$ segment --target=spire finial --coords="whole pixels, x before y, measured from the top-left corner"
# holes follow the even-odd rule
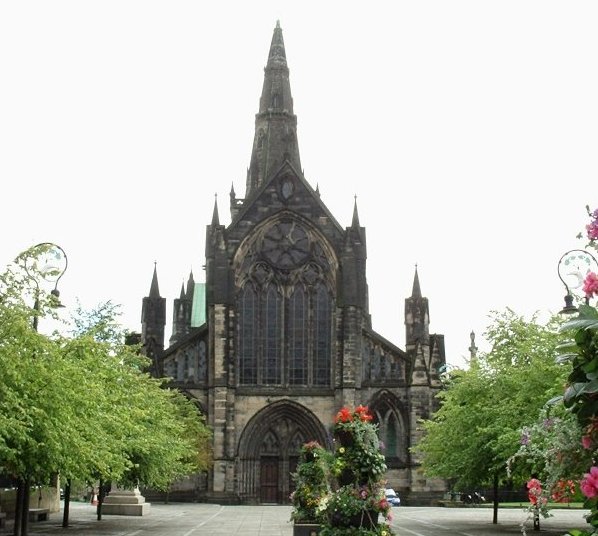
[[[415,267],[415,272],[413,286],[412,293],[412,297],[421,298],[421,291],[418,273],[418,266],[416,262]]]
[[[149,297],[152,298],[158,298],[160,297],[158,281],[157,270],[157,263],[158,262],[154,261],[154,268],[151,285],[150,288]]]
[[[354,198],[354,207],[352,221],[352,226],[354,227],[358,227],[360,226],[359,221],[359,219],[357,207],[357,196],[355,193]]]
[[[211,225],[214,226],[218,226],[219,224],[219,218],[217,202],[217,193],[215,193],[215,200],[214,205],[213,216]]]
[[[277,19],[277,22],[272,39],[268,59],[267,67],[278,66],[287,66],[285,48],[280,23]]]
[[[192,269],[191,271],[188,280],[187,284],[186,293],[186,298],[191,300],[193,299],[194,289],[195,284]]]

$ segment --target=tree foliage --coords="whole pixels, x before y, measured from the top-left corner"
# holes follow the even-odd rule
[[[428,475],[453,480],[457,487],[484,486],[493,482],[495,478],[506,479],[506,462],[518,449],[520,442],[520,430],[524,425],[534,422],[546,401],[558,393],[566,377],[565,368],[553,361],[558,341],[558,319],[553,318],[545,325],[540,325],[535,317],[528,321],[508,309],[501,313],[494,312],[485,336],[491,343],[492,351],[478,356],[468,370],[458,370],[451,373],[445,389],[440,392],[441,408],[431,419],[421,423],[426,434],[415,449],[422,457],[423,469]],[[518,474],[523,479],[530,476],[522,471]]]
[[[21,267],[27,252],[0,277],[0,464],[0,472],[6,475],[39,483],[48,482],[53,474],[59,473],[66,478],[94,481],[99,478],[130,484],[163,488],[178,477],[207,468],[210,462],[210,432],[196,406],[178,391],[169,389],[145,372],[148,363],[137,347],[125,345],[123,332],[116,320],[118,308],[108,302],[89,312],[78,311],[71,338],[55,334],[50,337],[37,332],[33,325],[34,316],[48,314],[53,298]],[[27,304],[33,295],[38,299],[36,307]]]

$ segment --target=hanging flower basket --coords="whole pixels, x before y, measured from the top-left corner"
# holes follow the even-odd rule
[[[386,467],[385,456],[381,453],[376,424],[372,422],[373,417],[366,406],[359,406],[354,410],[344,407],[337,413],[332,430],[335,445],[334,451],[325,456],[322,447],[313,448],[313,443],[304,445],[295,477],[296,489],[291,498],[293,506],[292,518],[295,522],[293,536],[342,536],[364,534],[382,534],[389,536],[394,534],[387,522],[391,520],[391,508],[385,496],[383,480]],[[379,524],[378,519],[381,513],[385,520]],[[317,522],[303,522],[307,518]],[[319,461],[326,461],[320,466]]]
[[[348,430],[336,430],[334,433],[336,439],[342,447],[352,447],[354,443],[354,438],[352,432]]]
[[[353,483],[355,479],[354,476],[353,471],[349,468],[344,468],[338,477],[338,482],[340,486],[345,486]]]
[[[374,510],[364,510],[362,513],[353,517],[351,526],[364,528],[369,529],[375,528],[378,524],[378,512]]]

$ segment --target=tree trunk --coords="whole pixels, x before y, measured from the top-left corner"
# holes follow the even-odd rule
[[[71,483],[70,477],[66,482],[64,493],[64,500],[63,519],[62,526],[65,528],[69,526],[69,509],[70,505]]]
[[[104,498],[104,490],[105,490],[103,481],[101,478],[99,481],[98,497],[97,504],[97,519],[99,522],[102,518],[102,505]]]
[[[13,536],[21,536],[21,521],[23,506],[23,496],[24,484],[22,479],[18,479],[17,483],[17,487],[15,500],[14,527]]]
[[[498,496],[499,481],[498,474],[495,474],[493,484],[493,493],[494,497],[493,504],[493,524],[497,524],[498,518],[498,507],[499,503]]]
[[[30,479],[26,477],[23,481],[23,502],[21,514],[21,536],[28,536],[29,507],[30,505]]]

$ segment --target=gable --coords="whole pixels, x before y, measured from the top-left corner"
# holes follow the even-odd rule
[[[243,206],[235,215],[227,230],[227,234],[236,234],[238,229],[246,228],[248,222],[254,225],[283,210],[296,212],[320,228],[327,237],[334,242],[340,240],[343,234],[343,229],[322,201],[318,193],[310,186],[301,173],[297,172],[287,160],[249,199],[243,200]]]

